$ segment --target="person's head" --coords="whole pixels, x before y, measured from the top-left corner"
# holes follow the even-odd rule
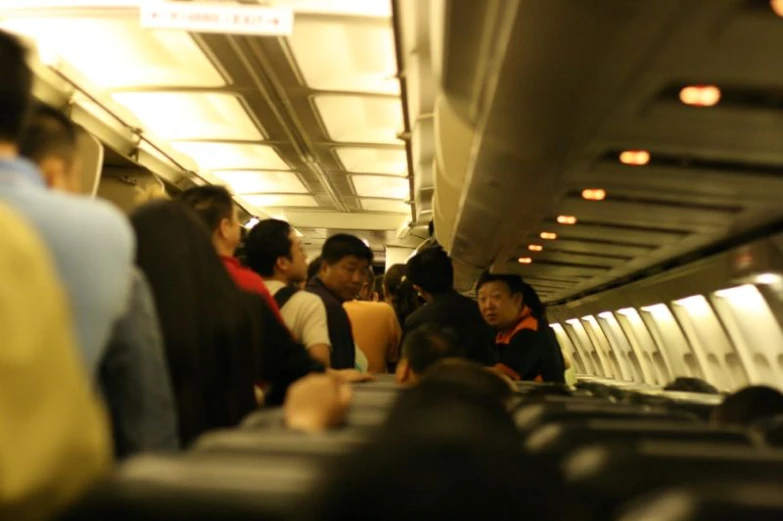
[[[255,406],[253,387],[255,365],[253,350],[257,345],[257,335],[250,305],[257,297],[243,294],[235,285],[220,260],[210,239],[210,233],[201,219],[186,206],[177,201],[154,201],[135,210],[130,219],[136,234],[137,248],[137,263],[149,282],[160,322],[169,370],[178,407],[180,436],[185,445],[206,430],[234,425]]]
[[[450,330],[435,324],[425,324],[406,335],[402,347],[402,357],[398,365],[396,376],[398,383],[410,384],[418,382],[422,375],[437,362],[442,359],[461,355],[456,337]]]
[[[78,152],[78,135],[76,126],[61,112],[48,106],[40,106],[33,112],[19,145],[20,155],[34,162],[38,167],[48,187],[54,190],[73,193],[78,193],[81,188],[80,171],[81,167]]]
[[[712,411],[711,418],[712,422],[719,425],[734,425],[749,426],[754,423],[765,418],[783,414],[783,395],[778,390],[765,386],[749,386],[725,398],[723,402]]]
[[[307,260],[302,241],[297,235],[294,229],[286,222],[274,219],[267,219],[256,224],[250,232],[245,242],[245,252],[248,266],[265,278],[273,278],[289,284],[301,282],[307,278]]]
[[[664,387],[664,391],[674,391],[698,393],[711,394],[718,394],[719,392],[717,388],[702,379],[691,377],[678,377]]]
[[[439,247],[432,247],[421,251],[407,262],[407,277],[421,295],[428,300],[437,295],[451,291],[454,285],[454,272],[451,260],[443,249]]]
[[[532,315],[537,318],[546,320],[546,308],[535,289],[530,285],[521,280],[521,289],[524,303],[530,310]]]
[[[374,301],[374,295],[375,275],[374,271],[371,266],[367,268],[366,273],[365,281],[362,285],[358,295],[358,299],[362,301]]]
[[[325,286],[343,300],[352,300],[358,295],[367,277],[367,271],[373,261],[373,254],[369,247],[360,239],[352,235],[344,234],[336,234],[325,241],[322,251],[322,261],[318,276]]]
[[[489,325],[501,329],[509,327],[516,323],[525,306],[524,295],[524,287],[521,277],[517,275],[497,275],[484,272],[480,277],[477,284],[477,291],[479,308],[484,319]]]
[[[186,190],[180,195],[180,200],[190,207],[199,215],[210,231],[213,244],[220,255],[232,256],[239,245],[241,240],[241,225],[239,221],[237,209],[230,193],[226,187],[215,185],[205,185]]]
[[[514,387],[512,382],[507,378],[482,366],[474,361],[462,358],[445,358],[438,361],[429,368],[421,378],[421,382],[445,382],[463,386],[478,394],[484,395],[505,407],[509,406],[514,394]]]
[[[323,263],[323,259],[321,255],[319,255],[308,264],[307,273],[307,281],[309,281],[315,277],[320,273],[321,267]]]
[[[15,156],[18,152],[18,145],[22,135],[32,103],[32,90],[33,76],[27,62],[27,51],[23,44],[14,36],[0,29],[0,71],[2,71],[2,80],[0,80],[0,146],[6,156]]]
[[[395,264],[390,267],[383,276],[383,296],[385,301],[391,304],[394,309],[401,326],[404,326],[406,318],[420,307],[419,295],[407,276],[407,267],[403,264]]]

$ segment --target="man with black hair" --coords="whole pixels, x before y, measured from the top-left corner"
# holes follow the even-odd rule
[[[234,255],[241,241],[241,224],[239,220],[237,208],[227,187],[216,185],[205,185],[188,189],[180,195],[180,200],[196,212],[206,225],[211,233],[213,244],[224,265],[237,286],[246,291],[260,295],[265,299],[270,307],[282,322],[277,304],[271,295],[261,276],[242,265]]]
[[[432,323],[451,329],[456,335],[460,355],[490,367],[496,363],[496,356],[492,349],[492,332],[482,318],[475,301],[454,291],[454,274],[451,260],[441,247],[426,248],[407,262],[407,278],[427,303],[407,317],[404,326],[404,337],[422,325]]]
[[[131,271],[135,249],[133,233],[125,217],[109,203],[71,194],[48,190],[42,174],[35,164],[19,154],[32,101],[31,92],[33,77],[26,60],[26,50],[15,37],[0,31],[0,125],[0,200],[20,213],[37,231],[48,247],[56,263],[57,272],[65,287],[73,315],[79,345],[89,372],[94,376],[115,322],[127,309],[131,283]],[[74,127],[66,119],[53,122],[63,126],[62,139],[59,144],[73,160],[67,174],[72,174],[77,151]]]
[[[284,221],[273,219],[259,221],[249,233],[245,243],[245,251],[248,266],[262,277],[280,309],[284,322],[297,340],[303,344],[311,356],[328,367],[330,366],[330,341],[326,310],[323,302],[318,296],[308,292],[298,290],[297,284],[307,279],[307,264],[303,244],[290,224]]]
[[[322,261],[317,276],[308,282],[307,291],[318,295],[322,300],[326,308],[330,342],[332,347],[331,356],[331,366],[336,369],[353,369],[356,364],[356,350],[349,318],[342,304],[353,299],[359,292],[365,279],[366,271],[372,263],[373,257],[372,251],[357,237],[345,234],[338,234],[329,238],[324,244],[321,257]]]
[[[496,343],[499,359],[496,367],[498,371],[514,380],[530,380],[563,383],[565,368],[559,346],[552,341],[552,336],[542,327],[547,327],[544,322],[534,316],[531,309],[524,300],[525,286],[519,275],[497,275],[485,273],[479,279],[477,286],[479,307],[482,315],[488,324],[497,330]]]
[[[402,357],[397,367],[396,378],[399,383],[406,384],[412,384],[417,383],[425,372],[439,361],[447,358],[458,357],[460,353],[455,335],[449,330],[432,323],[421,326],[406,336],[402,346]]]

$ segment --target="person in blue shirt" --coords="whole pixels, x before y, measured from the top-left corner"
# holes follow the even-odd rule
[[[108,202],[102,202],[85,197],[48,190],[40,171],[33,163],[19,156],[19,144],[32,103],[32,74],[26,62],[26,48],[14,37],[0,30],[0,70],[4,71],[0,79],[0,200],[18,212],[38,232],[53,255],[58,275],[65,288],[71,308],[79,346],[88,371],[94,376],[115,322],[127,309],[131,283],[131,270],[134,254],[134,238],[129,224],[123,215]],[[74,158],[65,164],[72,173],[79,166]]]
[[[111,416],[114,438],[115,453],[120,458],[147,451],[173,451],[179,448],[176,408],[167,365],[157,312],[146,277],[137,267],[131,271],[132,286],[126,312],[115,322],[109,342],[99,358],[98,383]],[[75,126],[65,115],[53,108],[42,106],[35,110],[20,141],[20,154],[36,163],[47,186],[54,191],[69,192],[79,190],[78,177],[70,166],[78,159]]]

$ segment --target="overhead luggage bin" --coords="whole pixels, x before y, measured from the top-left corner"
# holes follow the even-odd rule
[[[751,483],[739,479],[722,483],[711,483],[667,490],[637,501],[624,508],[615,521],[636,521],[644,519],[654,519],[658,521],[731,521],[742,520],[765,521],[777,521],[783,518],[783,486],[779,483]]]
[[[255,457],[245,454],[225,455],[194,454],[174,457],[145,456],[133,459],[122,465],[116,473],[97,487],[62,517],[60,521],[94,521],[110,519],[114,521],[170,521],[174,520],[205,521],[266,521],[292,519],[321,476],[321,466],[311,458]]]

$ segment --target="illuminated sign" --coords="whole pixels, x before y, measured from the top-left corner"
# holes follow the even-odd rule
[[[279,36],[287,36],[293,32],[293,9],[238,5],[230,5],[172,2],[143,3],[140,10],[141,24],[144,28],[183,30],[188,32]]]

